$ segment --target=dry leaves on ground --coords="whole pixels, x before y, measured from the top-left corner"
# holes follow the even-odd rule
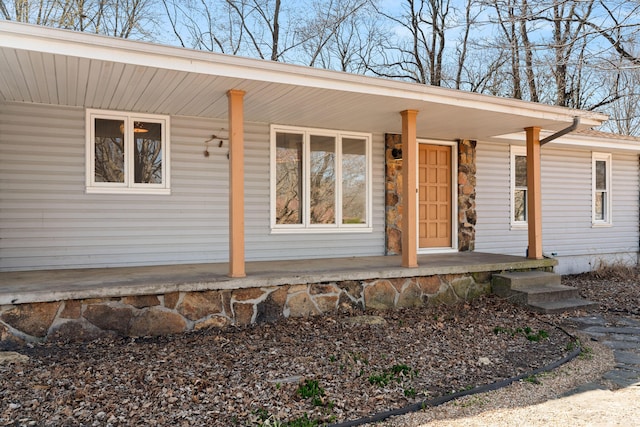
[[[267,425],[310,425],[351,420],[524,373],[560,359],[567,353],[569,337],[546,322],[545,318],[492,296],[454,307],[429,307],[398,311],[333,314],[304,319],[286,319],[270,324],[193,333],[171,337],[107,340],[81,344],[44,344],[20,351],[31,356],[27,363],[0,366],[0,375],[2,379],[0,425]],[[383,325],[363,321],[362,314],[384,319]]]
[[[640,316],[640,269],[631,267],[617,266],[608,267],[604,266],[594,272],[563,277],[562,283],[579,289],[581,297],[598,303],[600,311],[604,313],[612,313],[626,314],[634,316]]]
[[[604,373],[614,368],[615,364],[612,350],[586,336],[580,336],[584,351],[582,355],[552,372],[537,377],[538,382],[518,382],[499,390],[454,400],[438,407],[389,419],[380,425],[387,426],[417,427],[462,425],[469,426],[513,426],[515,419],[528,425],[540,426],[566,424],[581,425],[632,425],[637,418],[637,389],[615,391],[603,390],[579,393],[568,398],[560,398],[578,387],[591,384],[610,387],[615,390],[615,384],[608,384],[602,377]],[[573,316],[600,315],[613,325],[622,318],[640,318],[640,269],[629,267],[604,265],[593,273],[566,276],[561,280],[563,284],[578,288],[582,297],[598,303],[597,307],[587,312],[577,312],[543,317],[556,324],[571,326]],[[626,406],[626,410],[613,413],[608,412]],[[576,405],[571,412],[562,405]],[[587,408],[578,415],[576,408]],[[562,412],[554,413],[554,408],[562,408]]]

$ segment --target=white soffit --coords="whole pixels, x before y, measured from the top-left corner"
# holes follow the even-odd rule
[[[4,21],[0,21],[0,100],[93,108],[218,118],[227,118],[227,89],[245,90],[245,121],[374,132],[401,132],[400,111],[410,109],[418,110],[417,132],[420,137],[446,139],[482,139],[517,132],[526,127],[535,126],[554,131],[567,127],[575,116],[580,116],[582,129],[600,125],[607,117],[601,114],[441,88],[299,66],[120,39]]]

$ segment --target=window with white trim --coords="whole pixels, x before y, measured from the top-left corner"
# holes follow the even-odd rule
[[[98,110],[87,110],[86,117],[87,140],[86,147],[87,154],[86,189],[87,193],[104,193],[169,194],[169,117],[165,116]]]
[[[371,134],[276,126],[271,127],[271,224],[273,232],[371,231]]]
[[[527,193],[527,168],[526,147],[518,146],[511,146],[511,155],[510,176],[511,190],[510,203],[511,207],[510,212],[511,227],[526,227],[528,218]]]
[[[600,153],[592,152],[592,221],[593,225],[611,225],[611,154],[605,153]]]

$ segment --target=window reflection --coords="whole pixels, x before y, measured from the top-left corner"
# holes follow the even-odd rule
[[[312,135],[310,140],[310,218],[311,224],[335,224],[335,186],[336,184],[335,169],[335,138],[327,136],[318,136]]]
[[[294,134],[278,133],[276,137],[276,224],[302,224],[302,219],[301,211],[302,195],[302,135],[298,134]]]
[[[366,218],[366,140],[362,139],[344,138],[342,141],[342,224],[365,224]]]
[[[134,183],[140,183],[162,184],[162,155],[161,124],[157,123],[143,122],[134,122],[134,137],[135,141],[134,150]]]
[[[124,124],[124,120],[99,119],[95,119],[95,170],[94,174],[96,182],[124,183],[125,176],[124,169],[124,136],[123,132]]]

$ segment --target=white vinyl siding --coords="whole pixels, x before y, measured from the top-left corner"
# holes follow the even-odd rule
[[[612,158],[612,176],[611,187],[615,198],[611,215],[616,219],[610,228],[592,228],[592,186],[591,179],[592,159],[590,151],[546,146],[542,150],[541,166],[542,194],[543,254],[556,256],[562,261],[562,257],[582,256],[595,261],[609,254],[631,254],[638,251],[638,212],[640,207],[638,203],[639,186],[638,167],[638,155],[634,153],[613,153]],[[477,202],[476,251],[525,256],[528,243],[527,229],[510,229],[510,189],[508,168],[510,153],[508,144],[479,142],[477,146]]]
[[[215,133],[226,137],[227,120],[171,116],[171,195],[85,194],[85,113],[83,109],[20,103],[0,104],[0,270],[19,270],[174,264],[228,261],[228,139],[219,148],[217,143],[209,143],[209,157],[204,157],[205,142]],[[274,236],[270,234],[269,205],[269,124],[245,123],[245,227],[247,260],[262,260],[380,255],[384,254],[384,143],[382,134],[373,135],[373,232],[365,234],[343,234]]]

